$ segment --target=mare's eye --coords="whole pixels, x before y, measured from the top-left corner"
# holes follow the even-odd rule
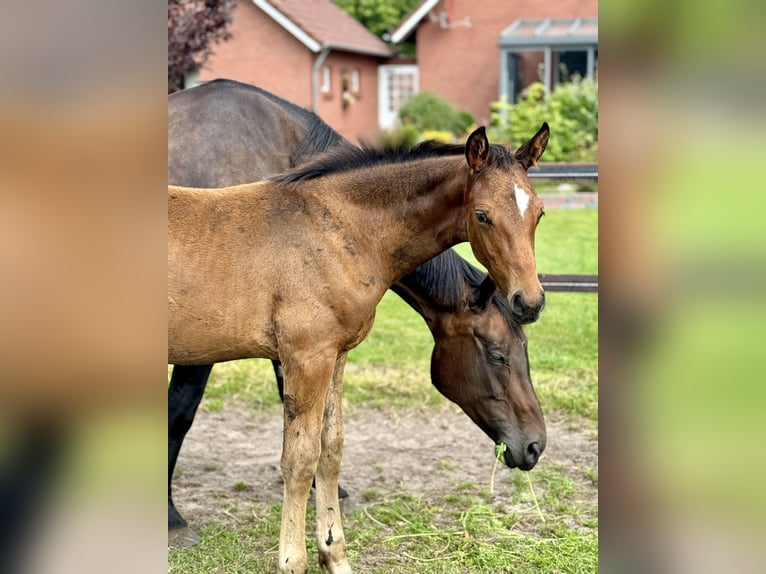
[[[542,218],[545,214],[545,211],[543,210],[538,217],[538,224]]]
[[[504,365],[508,365],[508,360],[505,356],[500,353],[492,351],[488,351],[489,356],[492,361]]]
[[[482,224],[486,225],[491,224],[491,221],[489,217],[484,211],[478,210],[475,213],[476,218],[479,223]]]

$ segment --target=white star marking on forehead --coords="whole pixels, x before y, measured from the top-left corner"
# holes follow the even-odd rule
[[[528,206],[530,198],[527,192],[514,183],[515,197],[520,213],[522,219]]]

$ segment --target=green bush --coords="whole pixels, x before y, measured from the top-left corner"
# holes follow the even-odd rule
[[[445,99],[437,94],[429,92],[422,92],[413,96],[405,102],[400,111],[400,117],[403,123],[413,125],[418,131],[423,132],[427,130],[434,131],[444,131],[449,132],[456,136],[462,136],[465,132],[474,122],[474,118],[468,111],[457,108],[451,104]]]
[[[517,147],[529,139],[545,121],[550,125],[551,135],[543,160],[548,161],[574,162],[581,161],[598,161],[598,81],[584,80],[576,76],[573,81],[559,84],[546,98],[544,84],[535,82],[527,88],[527,94],[515,104],[511,105],[504,101],[493,102],[491,106],[492,131],[490,141],[502,141]]]
[[[386,149],[409,148],[413,146],[419,141],[420,135],[417,129],[413,126],[409,124],[402,124],[388,130],[381,130],[379,137],[379,147]]]

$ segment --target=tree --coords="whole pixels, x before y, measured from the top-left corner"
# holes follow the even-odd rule
[[[379,37],[398,24],[401,19],[405,15],[418,4],[420,0],[334,0],[336,4],[360,22],[374,34]]]
[[[168,0],[168,94],[182,89],[185,75],[201,66],[213,52],[210,44],[228,40],[232,36],[226,27],[232,22],[232,12],[236,4],[236,0]]]

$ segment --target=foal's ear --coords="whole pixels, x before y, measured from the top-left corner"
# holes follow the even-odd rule
[[[515,152],[514,156],[519,160],[526,170],[533,166],[537,165],[537,162],[545,150],[548,142],[550,133],[548,124],[545,122],[536,134],[528,141],[524,144]]]
[[[478,288],[473,288],[472,299],[470,305],[472,309],[480,311],[485,311],[491,302],[497,286],[488,274],[487,276]]]
[[[485,167],[489,151],[489,143],[485,131],[485,127],[481,126],[471,133],[466,143],[465,153],[467,161],[474,173],[481,171]]]

